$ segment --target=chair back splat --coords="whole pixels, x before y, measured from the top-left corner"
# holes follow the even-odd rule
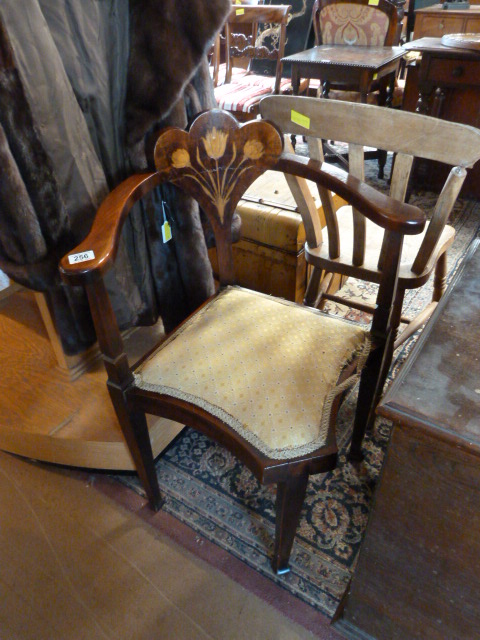
[[[171,127],[160,133],[155,149],[156,172],[131,177],[110,193],[100,208],[88,237],[61,261],[60,270],[67,283],[86,286],[93,317],[108,376],[108,389],[123,432],[152,507],[159,508],[162,503],[145,414],[153,414],[191,426],[225,446],[251,469],[261,483],[277,483],[276,530],[272,556],[273,570],[280,574],[286,572],[310,474],[332,470],[336,464],[335,417],[344,393],[361,377],[360,421],[371,412],[390,329],[389,309],[395,294],[403,235],[420,233],[426,221],[418,208],[397,202],[335,168],[322,168],[320,163],[284,153],[281,132],[269,122],[258,120],[240,126],[231,114],[214,109],[197,117],[188,133]],[[361,213],[387,230],[388,258],[378,271],[379,297],[371,332],[350,322],[332,318],[315,309],[235,286],[231,246],[231,221],[238,200],[253,181],[266,170],[285,171],[297,178],[314,180],[322,191],[335,191]],[[124,222],[133,204],[167,181],[195,198],[208,217],[215,235],[220,265],[220,289],[136,365],[129,364],[103,278],[114,262]],[[318,228],[317,209],[302,211],[306,228]],[[75,261],[76,256],[94,256],[84,261]],[[181,223],[172,234],[181,233]]]
[[[400,36],[398,27],[399,17],[398,6],[389,0],[377,0],[373,2],[366,0],[315,0],[312,11],[312,18],[316,44],[342,44],[356,46],[393,46],[398,44]]]
[[[480,158],[480,131],[472,127],[417,114],[370,105],[303,97],[278,96],[265,98],[260,105],[262,117],[275,124],[286,134],[306,137],[311,158],[322,158],[322,140],[333,140],[347,145],[350,179],[363,180],[366,148],[374,147],[394,154],[389,196],[403,203],[409,188],[410,175],[416,159],[434,160],[449,166],[450,172],[431,212],[431,217],[422,234],[405,236],[396,291],[390,315],[391,332],[376,396],[381,393],[392,359],[394,350],[413,334],[427,321],[446,288],[447,251],[454,241],[455,233],[448,220],[469,168]],[[328,230],[324,237],[306,226],[305,258],[311,269],[305,300],[306,304],[322,309],[329,300],[355,308],[363,312],[375,313],[375,304],[346,298],[344,292],[337,295],[333,290],[339,280],[352,277],[378,284],[383,276],[392,251],[390,232],[376,221],[363,215],[355,205],[334,210],[331,194],[323,190],[319,193],[323,203]],[[434,277],[432,299],[415,318],[403,317],[402,312],[405,291],[423,286],[433,273]],[[373,413],[366,423],[359,422],[355,429],[351,450],[359,457],[364,428],[374,420]],[[406,323],[406,328],[399,332],[400,323]]]

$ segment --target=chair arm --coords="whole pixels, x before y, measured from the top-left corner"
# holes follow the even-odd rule
[[[373,222],[386,230],[400,233],[404,235],[415,235],[422,232],[426,223],[426,217],[423,211],[415,206],[400,202],[381,192],[337,167],[294,154],[284,153],[279,159],[275,169],[313,181],[319,185],[336,193]]]
[[[86,238],[75,248],[61,259],[59,269],[63,279],[73,285],[86,285],[96,280],[105,274],[114,262],[116,255],[124,221],[134,204],[147,193],[163,181],[157,172],[131,176],[117,186],[105,199],[100,206],[96,214],[90,231]]]

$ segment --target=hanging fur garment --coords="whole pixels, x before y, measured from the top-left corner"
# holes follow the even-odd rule
[[[73,353],[86,347],[94,338],[83,292],[66,289],[59,281],[57,266],[59,257],[73,248],[89,229],[98,203],[122,177],[148,166],[148,156],[156,130],[166,125],[186,126],[193,115],[215,105],[205,53],[216,32],[221,26],[230,7],[229,0],[112,0],[100,4],[89,1],[67,6],[64,0],[25,0],[20,10],[15,0],[3,0],[0,9],[0,152],[2,163],[0,182],[0,267],[13,279],[35,289],[48,291],[66,353]],[[169,330],[213,290],[213,281],[198,211],[192,202],[170,189],[164,193],[173,231],[173,242],[161,243],[159,212],[162,208],[159,200],[151,201],[134,213],[125,230],[124,250],[109,281],[109,287],[115,291],[119,282],[127,284],[127,297],[118,296],[118,308],[127,306],[127,311],[118,317],[121,326],[154,321],[159,313]],[[73,156],[72,169],[67,165],[66,177],[60,174],[66,163],[54,157],[66,137],[58,134],[55,142],[45,131],[45,118],[38,117],[39,101],[31,95],[37,77],[28,78],[30,65],[25,52],[30,39],[24,30],[34,24],[33,16],[39,16],[35,38],[46,33],[45,24],[53,35],[49,52],[54,42],[59,50],[55,54],[64,66],[64,71],[83,115],[69,131],[76,132],[80,125],[91,135],[86,151]],[[123,109],[123,122],[112,119],[122,131],[120,153],[112,164],[103,152],[101,135],[108,119],[96,117],[103,107],[91,82],[100,75],[87,68],[82,82],[82,70],[75,67],[85,42],[75,43],[78,29],[62,39],[71,23],[91,19],[95,28],[102,21],[88,12],[103,11],[106,61],[110,54],[108,38],[113,34],[118,54],[114,58],[128,60],[111,80],[112,86],[125,86],[126,98],[117,100]],[[73,191],[69,181],[76,170],[80,177]],[[89,154],[87,166],[78,168],[75,163]],[[121,21],[116,34],[111,26],[113,20]],[[21,20],[26,10],[30,16],[28,24]],[[59,21],[70,11],[68,24]],[[54,60],[42,60],[46,69]],[[54,108],[63,108],[64,100]]]

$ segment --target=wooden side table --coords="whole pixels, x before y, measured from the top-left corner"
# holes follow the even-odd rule
[[[480,358],[478,346],[480,342],[480,241],[476,240],[462,269],[442,299],[404,367],[380,406],[379,413],[394,421],[394,429],[358,563],[338,627],[347,638],[393,640],[470,640],[479,637],[480,617]]]
[[[291,64],[293,94],[298,96],[301,78],[321,79],[322,83],[322,97],[327,98],[331,83],[348,85],[358,89],[361,95],[361,102],[367,103],[367,96],[374,83],[380,83],[384,89],[390,80],[394,80],[400,61],[404,54],[402,47],[380,47],[337,45],[320,45],[299,53],[283,58],[282,62]],[[388,104],[389,92],[384,92],[384,104]],[[386,80],[382,85],[381,80]]]

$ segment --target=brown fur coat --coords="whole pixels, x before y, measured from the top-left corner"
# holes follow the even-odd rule
[[[8,25],[3,20],[0,8],[0,223],[0,268],[13,279],[34,289],[46,291],[51,298],[58,328],[67,354],[86,348],[94,338],[83,292],[67,288],[60,281],[57,267],[59,258],[73,248],[84,236],[92,222],[95,211],[93,206],[74,211],[65,206],[54,169],[42,144],[9,40]],[[216,32],[221,26],[230,7],[230,0],[129,0],[129,55],[126,69],[126,93],[124,111],[124,166],[119,174],[124,175],[147,168],[156,132],[165,125],[186,126],[196,113],[215,104],[205,54]],[[125,250],[110,284],[113,288],[126,283],[126,293],[113,298],[130,306],[126,313],[118,312],[120,325],[154,321],[160,313],[168,330],[174,326],[214,289],[198,208],[191,201],[168,188],[162,193],[173,231],[173,240],[164,245],[161,240],[159,214],[162,210],[159,193],[135,213],[125,231]],[[94,124],[89,123],[92,138],[95,138]]]

